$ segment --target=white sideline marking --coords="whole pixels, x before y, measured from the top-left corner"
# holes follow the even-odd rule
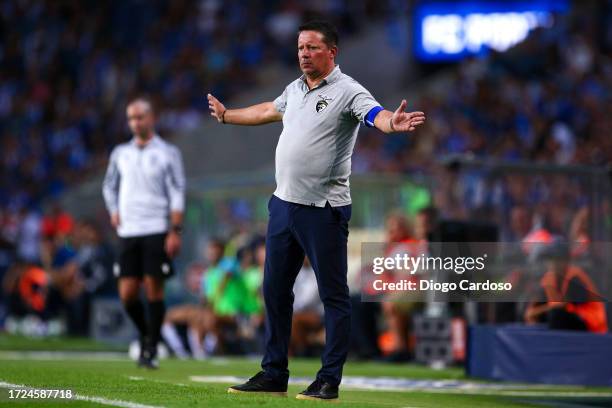
[[[148,378],[137,376],[127,376],[128,379],[134,381],[145,381],[164,384],[173,385],[183,387],[187,387],[187,384],[181,383],[175,383],[170,381],[166,381],[157,379]]]
[[[75,352],[53,351],[0,351],[0,359],[7,360],[47,360],[51,361],[62,360],[81,360],[83,359],[101,361],[110,361],[114,362],[119,361],[131,361],[127,358],[127,354],[122,352]]]
[[[87,396],[74,393],[72,399],[77,400],[98,403],[104,405],[119,407],[124,408],[162,408],[164,407],[142,404],[128,401],[109,399],[101,397],[97,397]],[[0,381],[0,388],[12,388],[29,389],[40,389],[42,388],[33,387],[20,384],[14,384],[2,381]],[[52,387],[47,387],[44,389],[51,388]]]

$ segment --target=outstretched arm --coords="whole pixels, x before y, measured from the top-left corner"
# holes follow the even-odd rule
[[[400,132],[407,132],[415,130],[417,126],[422,125],[425,121],[425,114],[419,111],[413,112],[404,112],[407,104],[406,100],[402,100],[400,106],[393,112],[385,110],[380,111],[376,116],[374,123],[375,127],[385,133]]]
[[[259,125],[278,121],[282,120],[282,113],[278,112],[273,102],[266,102],[240,109],[226,109],[224,105],[216,98],[212,94],[208,94],[207,97],[211,116],[215,117],[219,123],[243,125]]]

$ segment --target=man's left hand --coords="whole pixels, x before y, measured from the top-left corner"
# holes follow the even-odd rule
[[[406,112],[404,111],[407,105],[407,101],[402,99],[400,106],[396,109],[391,118],[392,127],[392,131],[399,132],[406,132],[415,130],[417,126],[422,125],[425,121],[425,114],[419,111],[413,112]]]
[[[172,231],[167,234],[165,242],[165,249],[167,254],[170,258],[174,258],[179,253],[181,246],[181,238],[179,234]]]

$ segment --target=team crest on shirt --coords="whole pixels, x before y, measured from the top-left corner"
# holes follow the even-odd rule
[[[319,94],[318,97],[321,98],[317,101],[315,109],[316,109],[317,114],[318,113],[325,109],[328,105],[333,99],[329,98],[324,95]]]

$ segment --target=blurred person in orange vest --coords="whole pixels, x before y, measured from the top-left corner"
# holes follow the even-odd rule
[[[406,217],[398,213],[393,213],[388,216],[386,223],[386,235],[387,247],[385,256],[389,257],[398,254],[407,254],[411,256],[419,256],[427,251],[427,241],[436,224],[437,212],[432,206],[419,211],[414,218],[413,232],[411,232],[410,223]],[[397,295],[391,294],[390,301],[382,302],[382,310],[389,329],[388,333],[381,338],[381,349],[388,354],[385,359],[391,362],[402,362],[410,359],[409,323],[411,314],[421,307],[421,303],[406,299],[404,294]],[[418,281],[419,277],[404,271],[388,271],[393,274],[396,281],[403,279]]]
[[[33,264],[27,263],[16,263],[9,269],[2,282],[2,296],[6,296],[8,300],[9,310],[9,314],[22,317],[28,314],[36,314],[42,317],[45,310],[47,297],[48,277],[45,271],[41,268]]]
[[[542,256],[542,252],[549,246],[554,236],[545,226],[544,217],[535,209],[524,204],[517,204],[510,209],[509,216],[509,230],[504,236],[501,245],[504,251],[504,256],[513,266],[503,281],[510,283],[514,291],[518,293],[524,291],[528,292],[539,289],[539,283],[533,279],[527,267]],[[514,302],[497,302],[494,308],[487,304],[486,308],[491,311],[495,310],[495,319],[498,323],[505,322],[514,322],[521,318],[519,309]]]
[[[540,322],[546,322],[550,329],[587,331],[599,333],[606,333],[608,329],[604,300],[598,293],[594,283],[584,270],[571,263],[569,244],[561,239],[555,238],[542,255],[547,259],[547,271],[540,280],[540,288],[542,292],[534,302],[530,303],[525,312],[525,321],[529,324],[534,324]]]

